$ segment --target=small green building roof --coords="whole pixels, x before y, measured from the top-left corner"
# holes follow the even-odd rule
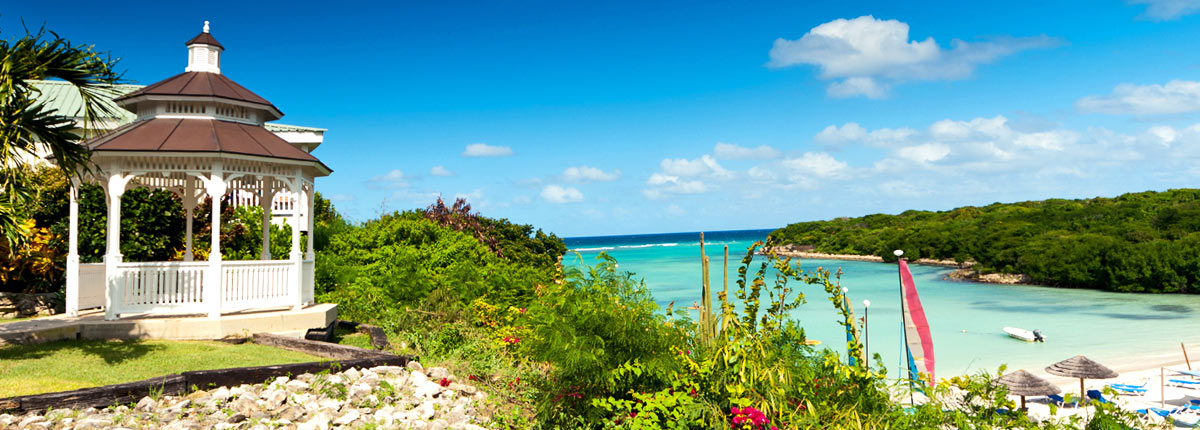
[[[50,108],[57,110],[59,114],[82,119],[83,115],[83,100],[73,85],[65,81],[43,80],[37,80],[32,83],[40,91],[38,102],[44,103]],[[135,114],[117,106],[112,100],[145,88],[144,85],[118,84],[110,87],[108,98],[105,102],[110,105],[120,117],[107,117],[97,118],[101,120],[116,120],[112,128],[132,122],[137,118]],[[327,129],[294,125],[271,123],[265,123],[263,127],[272,132],[323,132]]]

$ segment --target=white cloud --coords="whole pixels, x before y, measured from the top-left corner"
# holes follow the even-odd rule
[[[868,131],[856,122],[848,122],[841,126],[829,125],[814,137],[814,141],[820,144],[831,146],[836,146],[853,143],[860,143],[876,147],[887,147],[906,143],[920,132],[909,128],[884,128]]]
[[[367,183],[367,187],[375,189],[402,189],[407,188],[409,184],[405,175],[401,170],[395,169],[385,174],[372,177]]]
[[[445,177],[454,176],[454,173],[440,165],[431,168],[429,174],[433,176]]]
[[[569,167],[564,170],[562,177],[564,181],[577,183],[592,182],[601,182],[614,181],[620,178],[621,173],[618,169],[611,172],[606,172],[598,168],[587,166],[578,166],[576,167]]]
[[[512,156],[514,153],[510,147],[504,146],[495,146],[481,143],[468,144],[461,155],[464,157],[501,157]]]
[[[828,96],[837,97],[864,96],[877,99],[885,97],[891,84],[917,80],[935,80],[960,79],[970,76],[978,65],[992,62],[999,58],[1026,50],[1054,46],[1058,40],[1045,36],[1021,38],[1005,37],[982,42],[966,42],[955,38],[945,50],[932,37],[921,40],[909,40],[909,24],[895,20],[880,20],[868,15],[852,19],[838,19],[814,27],[797,40],[777,39],[770,51],[768,66],[777,68],[801,65],[818,66],[820,79],[833,81],[827,89]]]
[[[660,164],[660,170],[666,174],[684,177],[706,175],[710,175],[720,177],[726,177],[730,175],[729,172],[719,165],[716,159],[709,155],[705,155],[700,158],[692,160],[684,159],[664,159]]]
[[[876,79],[869,77],[850,77],[838,82],[833,82],[829,84],[826,92],[828,96],[835,98],[846,98],[858,96],[863,96],[872,99],[882,99],[886,98],[890,85],[878,82]]]
[[[763,145],[753,148],[719,142],[715,145],[713,153],[716,158],[731,160],[758,159],[770,159],[777,158],[781,155],[780,151],[767,145]]]
[[[643,190],[643,194],[650,199],[660,199],[672,194],[695,194],[704,193],[710,191],[709,187],[703,182],[699,180],[689,179],[684,179],[677,176],[673,176],[660,173],[653,173],[646,183],[646,184],[652,187]]]
[[[1173,80],[1163,85],[1140,85],[1125,83],[1117,85],[1111,94],[1106,96],[1089,96],[1076,101],[1077,108],[1083,111],[1110,114],[1154,115],[1187,113],[1200,110],[1200,81]]]
[[[783,166],[793,171],[793,176],[798,175],[806,177],[831,178],[839,176],[847,170],[848,166],[846,162],[836,160],[827,153],[821,152],[808,152],[797,158],[790,158],[782,161]]]
[[[351,202],[356,200],[356,196],[352,194],[333,194],[327,197],[329,201],[336,202]]]
[[[1075,143],[1079,137],[1077,133],[1071,131],[1061,130],[1054,131],[1027,133],[1019,134],[1013,141],[1014,145],[1056,151],[1060,151]]]
[[[578,202],[582,201],[584,197],[582,193],[577,189],[573,187],[564,187],[554,184],[550,184],[543,188],[540,195],[543,199],[549,202],[557,204]]]
[[[1145,18],[1157,21],[1173,20],[1200,11],[1200,0],[1126,0],[1131,4],[1144,4],[1148,6],[1143,14]]]
[[[950,149],[948,145],[937,143],[928,143],[925,144],[901,148],[896,151],[896,155],[901,158],[920,163],[928,163],[935,162],[944,158],[950,153]]]

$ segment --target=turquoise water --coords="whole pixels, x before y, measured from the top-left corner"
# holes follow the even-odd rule
[[[1003,363],[1011,369],[1024,368],[1039,373],[1048,364],[1080,354],[1114,367],[1131,367],[1152,357],[1182,361],[1179,342],[1200,342],[1197,318],[1200,314],[1200,296],[1126,294],[1027,286],[1007,286],[943,280],[949,269],[911,264],[913,275],[930,323],[939,378],[986,369],[993,371]],[[597,253],[607,252],[618,260],[620,270],[631,271],[642,277],[661,307],[673,301],[679,309],[698,301],[701,293],[698,233],[673,234],[571,238],[565,240],[570,249],[563,264],[579,264],[577,255],[587,264],[594,264]],[[857,316],[863,317],[863,299],[870,300],[868,350],[881,354],[888,369],[896,369],[902,344],[897,270],[894,264],[831,260],[803,260],[803,268],[843,269],[841,284],[848,289]],[[809,338],[819,340],[831,348],[843,349],[845,335],[823,290],[806,286],[807,303],[791,315],[802,323]],[[730,246],[730,292],[737,288],[734,281],[741,258],[752,241],[764,239],[769,230],[705,233],[714,293],[720,290],[722,246]],[[1000,330],[1006,326],[1043,330],[1047,343],[1028,343],[1011,339]]]

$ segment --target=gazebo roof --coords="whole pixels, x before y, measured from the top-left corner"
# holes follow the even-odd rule
[[[214,46],[223,49],[223,47],[209,32],[205,31],[190,39],[185,45],[201,44],[205,44]]]
[[[110,151],[147,152],[220,153],[236,154],[312,162],[327,171],[332,171],[312,155],[298,148],[260,126],[230,121],[202,119],[166,118],[155,118],[131,123],[90,141],[87,145],[91,150],[99,152]]]
[[[278,117],[282,117],[283,113],[270,102],[223,75],[209,72],[184,72],[127,94],[115,100],[125,106],[128,101],[144,96],[199,97],[212,97],[260,105],[269,110]]]

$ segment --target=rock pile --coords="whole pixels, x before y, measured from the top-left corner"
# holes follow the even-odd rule
[[[0,293],[0,318],[19,318],[51,315],[62,312],[63,304],[53,293],[31,294],[9,293]]]
[[[100,409],[90,408],[82,410],[58,409],[21,415],[0,414],[0,428],[85,430],[119,428],[157,428],[163,430],[204,429],[245,429],[252,430],[282,428],[305,430],[340,428],[391,428],[425,430],[482,430],[488,421],[477,408],[488,396],[473,386],[462,384],[446,368],[434,367],[426,369],[416,362],[410,362],[407,368],[384,366],[361,370],[352,368],[338,373],[300,375],[293,378],[279,377],[260,385],[245,385],[196,391],[184,396],[146,396],[132,406],[124,405]]]

